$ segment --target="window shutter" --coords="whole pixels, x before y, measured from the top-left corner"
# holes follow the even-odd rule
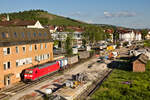
[[[19,60],[16,60],[16,67],[20,66],[19,65]]]
[[[6,62],[2,65],[4,65],[4,70],[8,69],[7,68],[7,63]]]
[[[11,49],[9,48],[7,48],[7,54],[11,54]]]
[[[4,55],[7,55],[7,48],[3,48],[3,51]]]

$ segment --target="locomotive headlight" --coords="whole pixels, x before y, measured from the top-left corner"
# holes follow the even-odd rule
[[[32,75],[29,75],[29,77],[32,77]]]
[[[28,75],[23,75],[26,77]]]

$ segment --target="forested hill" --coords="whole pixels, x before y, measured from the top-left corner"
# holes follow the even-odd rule
[[[27,11],[20,12],[8,13],[4,13],[0,14],[0,22],[2,19],[2,17],[6,17],[8,14],[10,18],[10,20],[16,19],[27,20],[38,20],[44,25],[49,25],[47,24],[54,25],[59,25],[70,26],[68,25],[75,26],[82,26],[86,25],[86,23],[71,19],[72,18],[68,18],[52,14],[47,12],[48,11],[40,10],[31,10]]]

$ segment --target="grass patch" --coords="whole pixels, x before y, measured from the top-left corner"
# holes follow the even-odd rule
[[[149,60],[146,66],[146,72],[142,73],[135,73],[127,70],[119,69],[121,68],[116,68],[113,72],[109,77],[96,92],[92,95],[91,100],[149,100],[150,98],[150,62]],[[125,66],[120,66],[123,67],[127,67]],[[126,83],[124,82],[128,82],[128,84]]]

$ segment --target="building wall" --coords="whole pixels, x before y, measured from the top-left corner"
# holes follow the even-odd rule
[[[16,83],[17,82],[21,80],[20,75],[21,71],[27,68],[31,67],[38,64],[44,63],[48,61],[52,61],[53,59],[53,43],[51,42],[43,43],[45,42],[41,43],[36,44],[37,46],[37,50],[35,50],[35,43],[33,44],[29,44],[21,45],[7,46],[9,47],[11,52],[9,53],[11,54],[5,55],[4,54],[4,48],[8,48],[6,47],[0,47],[0,74],[1,72],[0,79],[0,88],[5,87],[4,82],[4,76],[9,74],[13,74],[14,75],[10,76],[10,82],[11,80],[10,84]],[[23,59],[26,58],[32,58],[32,62],[31,64],[27,64],[19,66],[16,66],[16,60],[18,60],[23,61],[19,59]],[[49,54],[50,57],[47,59],[39,61],[39,62],[35,60],[35,56],[38,56],[43,54]],[[8,61],[10,61],[10,69],[4,70],[4,63]],[[20,52],[16,53],[16,47],[20,48],[19,49],[19,51]],[[27,48],[26,49],[25,53],[24,51],[23,53],[23,47]],[[45,44],[47,44],[47,48],[45,48]],[[31,49],[31,45],[32,45],[32,51],[30,51]],[[41,50],[42,45],[43,47]]]
[[[119,39],[125,41],[129,41],[138,40],[138,41],[142,40],[142,38],[141,34],[135,33],[133,31],[128,33],[119,34]]]

